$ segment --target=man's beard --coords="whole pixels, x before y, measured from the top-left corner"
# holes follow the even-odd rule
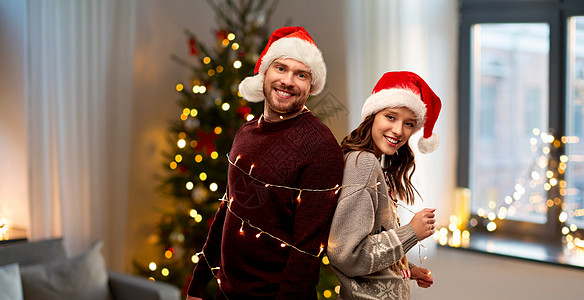
[[[287,114],[301,111],[304,107],[306,101],[301,101],[297,93],[295,99],[291,102],[282,103],[274,100],[272,95],[273,89],[271,86],[269,91],[264,90],[265,97],[266,102],[269,108],[274,111],[281,114]],[[289,91],[285,89],[281,90]]]

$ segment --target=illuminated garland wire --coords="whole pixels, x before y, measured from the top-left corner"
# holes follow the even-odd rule
[[[230,164],[238,169],[253,180],[267,187],[273,187],[299,191],[297,201],[300,201],[300,197],[303,191],[314,192],[318,192],[335,191],[335,195],[344,187],[354,186],[374,188],[382,183],[380,181],[374,186],[370,186],[357,184],[337,185],[335,187],[323,189],[315,189],[299,188],[280,185],[267,183],[251,175],[254,165],[252,163],[249,173],[245,171],[235,163],[241,158],[241,154],[237,156],[236,160],[232,162],[227,153],[227,158]],[[227,191],[222,198],[217,200],[224,202],[227,201],[227,208],[230,213],[242,222],[240,232],[243,233],[243,229],[245,224],[258,231],[257,238],[264,234],[280,242],[283,248],[287,246],[301,253],[317,258],[319,258],[324,250],[324,246],[322,244],[318,254],[314,254],[308,251],[303,250],[270,233],[265,231],[258,227],[251,224],[249,220],[245,220],[234,212],[231,207],[234,198],[227,199]],[[214,271],[220,269],[220,267],[213,267],[212,268],[203,251],[194,254],[198,257],[203,256],[207,265],[211,271],[217,282],[220,289],[228,300],[227,296],[221,287],[221,282]],[[425,256],[422,260],[421,252],[422,248],[427,249],[422,243],[418,241],[420,264],[428,258]],[[416,214],[417,213],[399,202],[391,201],[395,205],[400,206],[412,214]],[[389,200],[390,200],[387,195],[381,195]]]
[[[202,251],[195,254],[198,257],[203,256],[204,259],[211,272],[211,273],[215,278],[219,288],[227,300],[228,299],[229,299],[225,292],[223,290],[221,286],[221,281],[213,271],[218,270],[221,268],[219,267],[211,267],[211,266],[205,255],[203,251]]]
[[[357,184],[348,184],[340,186],[337,184],[335,187],[323,189],[315,189],[299,188],[267,183],[251,175],[254,165],[253,163],[251,166],[249,172],[244,171],[241,167],[236,164],[242,155],[238,155],[235,161],[231,161],[228,153],[227,158],[230,164],[238,169],[253,180],[267,187],[273,187],[299,191],[297,199],[300,202],[300,197],[303,191],[314,192],[318,192],[335,191],[335,195],[344,187],[354,186],[374,188],[382,183],[378,182],[375,186],[369,186]],[[256,236],[257,239],[261,234],[265,234],[282,243],[282,247],[287,246],[292,248],[302,253],[307,254],[316,258],[320,257],[324,249],[322,245],[318,254],[313,254],[307,251],[301,249],[285,241],[278,237],[273,235],[250,223],[250,221],[244,219],[235,213],[231,208],[232,199],[227,200],[227,193],[219,201],[228,201],[228,211],[242,222],[242,226],[240,231],[243,231],[244,224],[260,232]],[[421,258],[421,248],[428,249],[420,242],[418,242],[419,246],[419,255],[421,264],[425,261],[427,257]],[[406,206],[398,202],[390,201],[413,214],[417,214]],[[381,195],[384,197],[389,199],[387,195]]]
[[[229,157],[229,153],[228,152],[227,157],[227,158],[230,164],[238,169],[243,173],[255,181],[260,183],[264,185],[266,187],[271,187],[269,186],[286,189],[300,191],[300,194],[302,191],[317,192],[322,192],[336,190],[335,193],[339,193],[338,192],[341,188],[338,184],[334,187],[325,189],[312,189],[302,188],[304,189],[299,188],[291,187],[280,185],[272,184],[262,181],[255,177],[251,175],[251,173],[254,167],[254,164],[251,165],[250,170],[249,172],[244,171],[242,168],[236,165],[237,161],[241,158],[241,154],[237,156],[235,162],[232,162]]]
[[[259,238],[261,234],[265,234],[278,241],[281,242],[282,249],[286,246],[290,247],[297,251],[311,256],[318,259],[324,250],[324,245],[321,245],[320,250],[318,254],[314,254],[307,251],[301,249],[293,245],[270,233],[265,231],[258,227],[251,224],[249,220],[245,220],[234,212],[231,208],[231,206],[233,199],[230,199],[227,206],[228,210],[231,214],[237,218],[242,222],[242,226],[239,232],[243,233],[243,228],[245,223],[246,225],[260,232],[256,236],[256,238]],[[224,196],[220,201],[227,201]]]

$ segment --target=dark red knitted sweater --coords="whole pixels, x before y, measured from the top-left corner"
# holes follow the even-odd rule
[[[328,128],[309,112],[281,122],[271,123],[255,119],[243,125],[236,135],[230,154],[230,160],[238,166],[230,166],[228,172],[228,199],[233,199],[230,211],[224,201],[216,215],[203,250],[212,267],[220,267],[218,274],[222,290],[218,294],[226,293],[229,299],[316,299],[316,286],[318,282],[320,259],[309,254],[318,255],[321,247],[327,244],[328,234],[338,195],[334,190],[322,191],[342,184],[343,157],[337,142]],[[195,268],[189,288],[188,295],[201,297],[205,286],[213,276],[203,257]],[[315,189],[320,191],[303,190],[298,202],[299,190],[271,186],[264,183],[303,189]],[[270,234],[301,250],[286,246],[266,233]],[[242,219],[247,221],[241,233]],[[254,229],[249,224],[261,229]]]

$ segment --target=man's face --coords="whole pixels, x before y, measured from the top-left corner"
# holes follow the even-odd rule
[[[311,91],[311,84],[312,78],[310,69],[302,63],[296,60],[287,58],[288,59],[277,59],[272,62],[265,74],[263,90],[265,97],[265,104],[264,115],[266,119],[276,121],[281,117],[289,118],[294,116],[301,112],[308,98]]]

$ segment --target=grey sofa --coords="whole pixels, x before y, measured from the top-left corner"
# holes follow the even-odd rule
[[[181,296],[180,290],[176,287],[167,283],[151,281],[145,278],[134,275],[107,270],[101,252],[101,241],[96,242],[86,252],[75,257],[67,257],[61,238],[37,241],[0,244],[0,266],[16,266],[20,272],[24,300],[31,299],[76,299],[151,300],[179,300]],[[55,286],[60,290],[58,295],[55,290]],[[75,291],[81,287],[82,291]]]

